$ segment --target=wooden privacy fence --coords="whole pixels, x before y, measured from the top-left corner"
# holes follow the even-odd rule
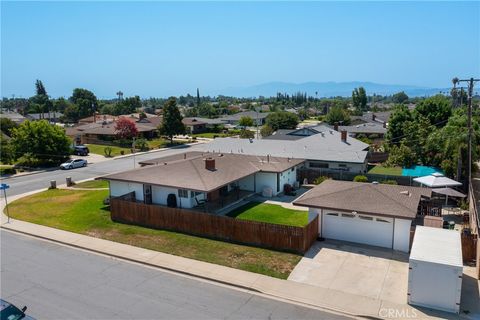
[[[318,235],[318,215],[304,227],[296,227],[237,219],[229,217],[216,215],[178,208],[172,208],[156,205],[148,205],[143,203],[130,201],[120,198],[112,198],[110,202],[111,216],[112,221],[159,229],[163,229],[239,243],[252,245],[286,251],[305,253],[316,239]]]

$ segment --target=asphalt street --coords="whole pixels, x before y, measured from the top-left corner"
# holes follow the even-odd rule
[[[0,235],[1,241],[1,297],[21,307],[27,304],[29,314],[38,319],[348,319],[346,317],[267,298],[256,294],[182,276],[104,256],[99,255],[2,230]]]
[[[60,170],[60,169],[28,175],[2,179],[2,182],[9,184],[8,195],[16,195],[40,189],[49,187],[51,180],[56,180],[58,185],[65,183],[66,177],[72,177],[73,181],[78,181],[111,173],[133,169],[135,163],[145,160],[181,153],[188,151],[202,151],[205,147],[201,144],[190,146],[186,146],[182,148],[168,149],[156,152],[147,153],[133,157],[132,156],[121,158],[90,164],[86,167],[69,170]]]

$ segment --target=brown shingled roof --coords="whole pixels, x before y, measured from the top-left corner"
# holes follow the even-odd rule
[[[165,186],[207,192],[217,189],[230,183],[258,172],[283,172],[305,161],[304,160],[272,157],[266,157],[231,154],[200,153],[196,155],[190,154],[185,160],[182,155],[180,160],[175,157],[159,158],[154,160],[159,165],[152,165],[142,168],[104,176],[99,179],[113,180]],[[207,170],[205,166],[205,158],[211,158],[215,159],[215,170]]]
[[[431,189],[427,188],[382,184],[351,182],[343,181],[327,180],[306,193],[294,202],[294,205],[335,210],[363,213],[389,217],[410,218],[415,218],[420,200],[422,196],[427,197],[431,197]]]

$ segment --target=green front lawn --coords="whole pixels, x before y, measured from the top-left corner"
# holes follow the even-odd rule
[[[129,148],[125,148],[116,146],[112,146],[96,144],[86,144],[86,145],[89,149],[90,153],[92,153],[97,154],[105,156],[105,151],[104,151],[106,147],[111,147],[112,149],[111,156],[113,157],[121,155],[121,151],[123,150],[125,155],[131,153],[131,149]]]
[[[185,257],[267,275],[279,278],[286,279],[301,258],[299,255],[240,245],[177,233],[168,231],[152,229],[112,222],[110,218],[110,211],[103,205],[103,201],[108,195],[108,190],[95,191],[81,190],[62,190],[56,189],[43,192],[19,199],[9,204],[10,214],[13,218],[82,234]]]
[[[104,180],[89,180],[91,181],[87,181],[73,185],[72,187],[75,188],[93,188],[91,189],[98,188],[108,188],[109,184],[108,185],[108,181]]]
[[[367,173],[371,174],[388,175],[398,176],[402,176],[402,168],[400,167],[387,167],[379,166],[375,166]]]
[[[270,204],[254,202],[251,202],[238,208],[227,214],[228,216],[240,219],[271,223],[292,226],[302,227],[308,224],[308,211],[294,210],[285,208],[279,205]]]

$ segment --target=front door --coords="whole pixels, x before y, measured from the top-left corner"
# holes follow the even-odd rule
[[[144,200],[145,204],[151,204],[152,202],[152,189],[151,185],[144,185]]]

